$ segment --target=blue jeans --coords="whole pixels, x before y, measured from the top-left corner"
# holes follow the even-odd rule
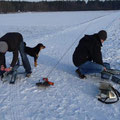
[[[102,74],[101,72],[101,78],[104,79],[108,79],[112,76],[111,75],[103,72]],[[104,66],[108,69],[110,69],[110,64],[108,63],[104,63]]]
[[[82,75],[83,74],[89,74],[96,73],[100,73],[104,70],[104,66],[90,61],[88,61],[86,62],[78,67],[78,68]]]
[[[25,69],[26,73],[31,73],[31,67],[28,59],[26,54],[24,50],[25,48],[25,46],[23,40],[20,44],[19,51],[22,59],[23,65]]]

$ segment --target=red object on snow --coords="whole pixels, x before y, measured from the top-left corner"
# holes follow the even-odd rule
[[[47,80],[49,79],[47,78],[43,78],[44,81],[48,82],[49,86],[50,85],[54,85],[54,83]]]

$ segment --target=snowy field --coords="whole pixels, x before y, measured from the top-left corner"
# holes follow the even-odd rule
[[[72,62],[72,55],[78,43],[80,38],[87,34],[92,34],[99,31],[99,30],[104,29],[108,32],[108,37],[107,41],[103,45],[103,49],[102,47],[104,61],[110,63],[112,68],[120,69],[120,11],[89,11],[83,12],[50,12],[32,13],[4,14],[0,14],[0,36],[1,36],[8,32],[18,32],[22,33],[25,42],[27,42],[27,45],[33,47],[38,43],[42,43],[47,47],[40,52],[40,56],[38,60],[38,66],[35,68],[33,64],[33,58],[29,57],[33,72],[31,78],[24,78],[18,79],[14,85],[12,85],[7,82],[3,83],[0,80],[0,120],[120,120],[120,101],[116,103],[111,105],[107,105],[102,103],[97,100],[96,96],[98,93],[98,86],[100,81],[103,81],[99,77],[95,77],[88,75],[86,80],[79,79],[75,72],[76,68]],[[35,83],[39,81],[43,77],[48,77],[49,80],[54,82],[56,84],[47,88],[39,88],[35,86]],[[11,61],[12,55],[11,53],[7,53],[7,65],[9,65]],[[111,84],[120,91],[120,86],[114,83]],[[24,70],[23,68],[20,68],[20,72]]]

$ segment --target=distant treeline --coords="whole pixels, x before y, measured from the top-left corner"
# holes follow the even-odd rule
[[[86,3],[84,0],[80,1],[82,0],[75,0],[73,1],[69,0],[53,1],[49,1],[33,2],[17,1],[7,1],[1,0],[0,3],[0,13],[17,12],[22,12],[35,11],[39,11],[37,12],[42,11],[75,11],[92,10],[120,10],[120,0],[107,0],[103,1],[95,0],[90,0]]]

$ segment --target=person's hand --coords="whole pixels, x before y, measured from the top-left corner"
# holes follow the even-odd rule
[[[107,71],[106,67],[104,67],[104,71]]]
[[[1,66],[0,70],[3,71],[5,71],[5,69],[4,65],[1,65]]]
[[[1,66],[0,70],[3,71],[4,71],[8,72],[12,70],[12,67],[6,68],[3,66],[5,65],[1,65]]]
[[[6,73],[7,72],[10,72],[12,69],[12,67],[8,67],[10,68],[5,68]]]

